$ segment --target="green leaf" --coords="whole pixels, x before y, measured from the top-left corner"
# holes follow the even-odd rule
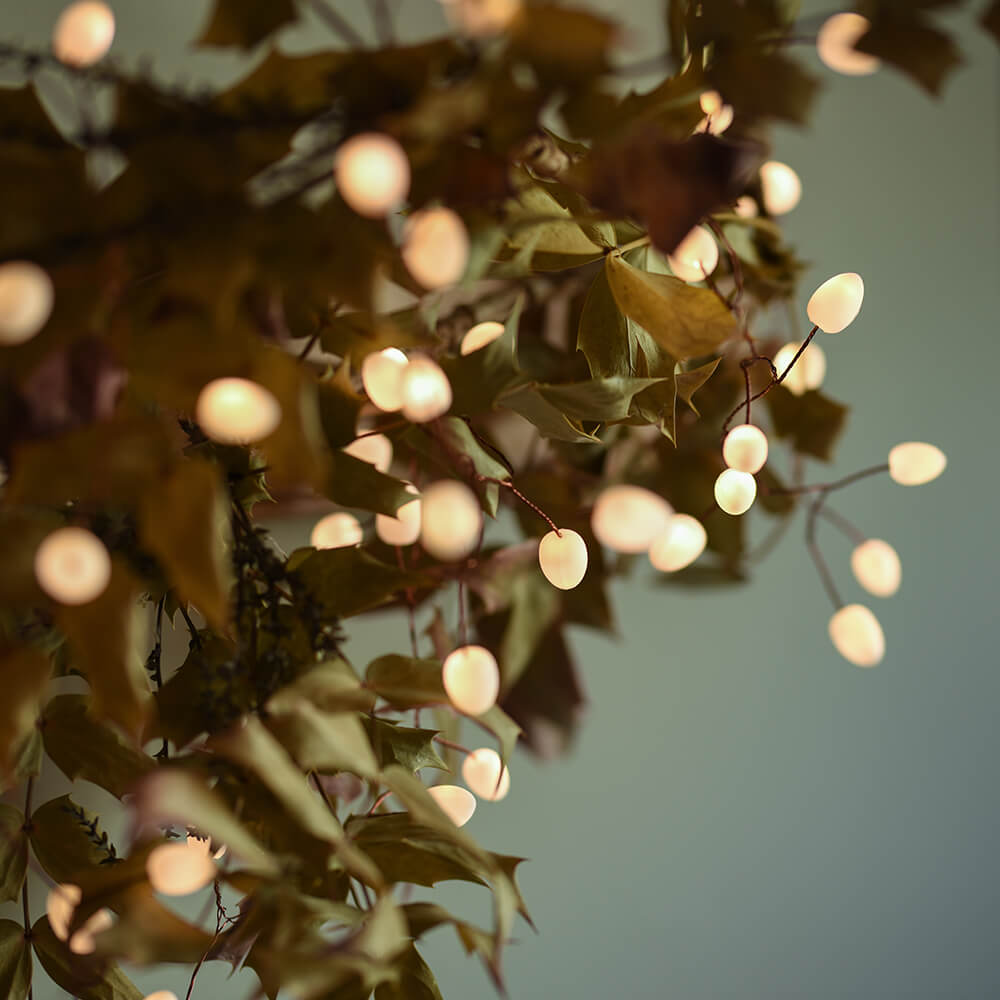
[[[530,63],[542,80],[564,85],[574,82],[585,82],[605,72],[608,66],[608,52],[618,35],[618,27],[612,22],[582,9],[572,9],[553,3],[540,3],[526,6],[512,25],[513,33],[511,44],[514,54]]]
[[[212,627],[225,632],[229,618],[229,595],[233,580],[229,556],[232,543],[227,494],[216,467],[202,461],[188,461],[177,466],[167,478],[147,491],[139,510],[140,539],[144,547],[159,560],[182,601],[193,603]]]
[[[330,499],[343,506],[394,516],[399,507],[413,498],[407,493],[403,482],[379,471],[371,464],[345,452],[336,451],[330,454],[330,471],[323,492]]]
[[[322,379],[318,384],[320,416],[327,444],[334,449],[342,448],[355,440],[359,414],[367,398],[353,389],[350,372],[351,365],[349,359],[344,361],[330,377]]]
[[[834,446],[845,425],[849,409],[817,391],[810,391],[798,397],[780,385],[774,387],[765,397],[777,438],[788,438],[796,452],[827,461],[831,460]]]
[[[635,367],[626,320],[612,294],[606,269],[602,268],[595,277],[587,293],[579,320],[576,346],[586,357],[591,373],[594,377],[611,376],[626,376],[635,374]]]
[[[32,967],[31,950],[25,937],[24,928],[19,924],[7,919],[0,921],[0,994],[8,1000],[26,1000],[32,985]]]
[[[57,883],[75,882],[75,876],[81,871],[116,862],[117,854],[106,833],[100,829],[98,817],[74,802],[68,794],[46,802],[32,813],[30,837],[31,846],[39,863]]]
[[[675,380],[677,398],[681,399],[698,415],[698,411],[693,402],[694,393],[703,386],[714,373],[721,361],[720,357],[695,368],[678,373]]]
[[[27,743],[34,732],[51,671],[51,660],[40,650],[28,647],[20,647],[0,653],[0,682],[4,695],[0,702],[0,787],[5,787],[15,776]]]
[[[819,90],[819,81],[803,69],[799,63],[779,51],[763,51],[759,48],[742,45],[727,50],[714,61],[709,70],[709,79],[739,113],[762,118],[775,118],[802,125],[807,123],[814,100]]]
[[[209,22],[195,44],[202,46],[236,47],[250,49],[286,25],[298,19],[293,0],[215,0]]]
[[[400,709],[409,709],[435,704],[448,704],[448,698],[442,683],[442,665],[438,659],[421,659],[395,654],[379,656],[369,664],[366,670],[366,685],[391,704]]]
[[[611,376],[604,378],[597,378],[584,382],[554,385],[538,385],[537,389],[541,396],[571,419],[606,423],[623,420],[628,414],[634,397],[645,390],[666,380],[665,378],[639,378],[624,376]]]
[[[564,414],[553,404],[543,397],[535,386],[527,386],[502,397],[500,405],[517,413],[534,426],[543,436],[559,441],[574,443],[599,443],[599,439],[586,431],[578,421],[572,420]]]
[[[400,977],[398,982],[385,982],[375,989],[374,1000],[443,1000],[434,975],[412,943],[396,962]]]
[[[94,718],[89,711],[88,700],[84,695],[66,694],[54,697],[45,708],[43,736],[46,753],[71,781],[80,778],[95,783],[120,799],[131,789],[135,782],[155,768],[153,760],[122,741],[117,733]]]
[[[634,267],[614,253],[606,258],[608,284],[621,311],[649,333],[657,343],[673,357],[680,361],[712,353],[737,332],[736,319],[711,290],[690,286],[674,277],[646,272]]]
[[[348,663],[343,660],[329,660],[299,676],[295,681],[276,692],[268,702],[268,710],[281,713],[288,710],[289,706],[303,699],[322,711],[335,713],[350,710],[368,713],[376,702],[374,694],[361,686],[361,682]]]
[[[917,9],[887,3],[880,7],[868,32],[860,38],[855,47],[859,51],[882,59],[908,75],[933,96],[939,96],[945,80],[963,61],[960,51],[951,37],[937,28]]]
[[[508,242],[516,249],[531,250],[534,267],[545,267],[545,256],[554,256],[557,264],[563,258],[570,258],[559,266],[573,266],[598,257],[603,253],[603,247],[593,242],[573,219],[572,213],[561,205],[547,189],[548,185],[539,181],[532,181],[520,190],[516,199],[507,204],[507,221],[514,228]],[[542,259],[536,262],[535,255],[541,255]]]
[[[20,894],[25,876],[28,857],[28,846],[27,837],[24,831],[24,816],[17,808],[0,802],[0,903],[16,900]]]
[[[494,735],[497,739],[501,761],[508,762],[518,739],[522,733],[521,726],[498,705],[495,705],[486,712],[474,718],[476,723]]]
[[[369,716],[362,719],[381,767],[396,763],[414,773],[427,766],[448,771],[448,766],[438,753],[434,741],[437,731],[400,726],[390,721]]]
[[[378,773],[378,763],[367,735],[356,712],[323,712],[304,699],[293,700],[285,697],[280,703],[281,709],[276,711],[273,698],[268,704],[267,727],[284,747],[302,770],[326,773],[344,770],[372,780]]]

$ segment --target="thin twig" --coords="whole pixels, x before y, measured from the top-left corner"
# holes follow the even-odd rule
[[[394,32],[392,20],[392,13],[387,0],[372,0],[372,15],[378,44],[383,47],[391,46],[394,42]]]
[[[799,495],[809,493],[828,493],[841,489],[867,477],[883,473],[889,470],[888,462],[867,468],[830,483],[798,485],[789,487],[762,488],[761,492],[770,495]]]
[[[349,45],[361,48],[365,46],[364,39],[343,16],[330,5],[322,0],[309,0],[310,6],[319,19],[323,21],[332,32],[339,35],[341,39]]]
[[[448,748],[462,753],[466,755],[471,755],[471,751],[463,745],[456,743],[436,734],[433,738],[433,740]]]
[[[22,884],[22,901],[24,936],[25,942],[30,942],[32,935],[32,925],[30,913],[28,890],[28,880],[26,877]],[[26,785],[24,808],[24,822],[23,829],[26,835],[31,833],[31,814],[34,777],[28,777]],[[33,1000],[33,987],[30,987],[27,1000]],[[25,837],[24,850],[29,852],[27,836]]]
[[[810,507],[806,524],[806,545],[813,560],[825,591],[831,600],[836,611],[845,605],[840,595],[833,580],[832,574],[820,550],[816,540],[816,525],[817,519],[827,495],[826,491],[819,494]]]
[[[477,482],[491,482],[510,490],[513,494],[547,523],[551,529],[558,537],[562,537],[561,532],[554,522],[544,511],[531,501],[522,493],[508,480],[501,480],[494,477],[490,477],[480,474],[476,474],[475,478]]]
[[[390,791],[386,791],[379,796],[368,811],[367,815],[370,816],[374,815],[379,806],[388,798],[391,793]]]
[[[839,530],[857,546],[867,541],[868,536],[847,519],[838,513],[824,506],[818,513]]]

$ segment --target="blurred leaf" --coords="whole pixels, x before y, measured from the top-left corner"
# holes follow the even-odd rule
[[[0,903],[18,900],[25,877],[28,857],[28,846],[27,837],[23,829],[25,821],[23,814],[13,806],[0,802]],[[3,978],[0,972],[0,983]]]
[[[349,360],[340,365],[332,376],[322,379],[318,384],[320,416],[326,441],[330,448],[339,449],[355,440],[359,414],[366,400],[364,396],[354,390],[351,380]]]
[[[39,863],[56,883],[74,883],[76,875],[83,870],[117,862],[117,854],[106,833],[99,826],[99,817],[75,803],[68,794],[48,801],[33,811],[30,835],[31,846]]]
[[[564,414],[553,404],[543,397],[536,387],[528,386],[502,396],[501,402],[502,406],[519,414],[536,428],[545,437],[560,441],[575,443],[587,442],[596,443],[599,439],[587,431],[576,421],[572,420]]]
[[[209,22],[195,44],[202,46],[235,46],[245,49],[251,48],[286,25],[296,20],[297,16],[294,0],[215,0]]]
[[[25,929],[19,924],[7,919],[0,920],[0,994],[9,1000],[26,1000],[32,985],[32,966],[31,949],[25,937]]]
[[[756,475],[758,486],[758,496],[761,507],[769,513],[774,515],[783,516],[791,513],[796,507],[796,496],[784,492],[784,485],[768,463]]]
[[[398,983],[386,982],[376,988],[373,1000],[443,1000],[433,973],[412,944],[396,962],[400,975]]]
[[[393,516],[401,505],[413,498],[406,491],[402,481],[379,471],[371,464],[345,452],[338,451],[329,454],[330,472],[323,491],[328,498],[343,506]]]
[[[434,742],[435,730],[404,727],[372,716],[367,716],[362,720],[368,733],[377,758],[381,766],[397,764],[414,773],[425,767],[431,767],[446,771],[450,769],[438,754]]]
[[[789,438],[794,451],[826,461],[831,461],[833,448],[845,424],[849,409],[817,391],[811,391],[797,397],[780,385],[774,387],[765,397],[777,438]]]
[[[448,704],[448,698],[443,687],[441,662],[436,659],[421,659],[395,654],[387,654],[374,659],[366,669],[366,685],[396,708],[405,709],[415,708],[433,704]]]
[[[908,75],[933,96],[939,96],[945,80],[963,61],[960,51],[950,36],[934,26],[932,22],[922,14],[917,3],[912,7],[889,2],[880,3],[871,18],[873,26],[857,42],[855,48],[860,52],[875,56],[891,64]]]
[[[497,738],[498,752],[503,762],[509,761],[518,739],[522,734],[521,726],[498,705],[494,705],[486,712],[474,718],[476,723],[493,734]]]
[[[525,6],[512,25],[511,47],[515,56],[529,62],[542,81],[555,81],[561,84],[589,81],[607,71],[609,49],[617,39],[618,29],[614,23],[582,9],[573,9],[553,3],[544,2]]]
[[[280,703],[280,711],[276,710],[273,698],[268,704],[267,727],[284,747],[302,770],[326,773],[345,770],[369,779],[375,778],[378,771],[378,763],[367,735],[356,712],[322,712],[305,699],[292,700],[287,698]]]
[[[268,711],[283,712],[303,698],[322,712],[336,713],[350,710],[368,713],[374,705],[375,697],[371,691],[365,689],[349,664],[343,660],[330,660],[318,665],[302,674],[294,681],[274,694],[267,703]]]
[[[51,668],[50,659],[39,650],[27,646],[0,652],[0,682],[4,695],[0,702],[0,787],[6,787],[14,777],[27,742],[35,731],[35,727],[48,684]]]
[[[735,106],[737,112],[761,118],[779,119],[802,125],[808,121],[813,102],[819,90],[819,81],[802,68],[796,61],[779,51],[763,51],[757,46],[740,45],[720,52],[710,65],[708,76],[717,89]]]
[[[981,22],[984,28],[1000,43],[1000,0],[993,0],[989,7],[985,9],[981,18]]]
[[[513,230],[508,240],[515,249],[529,248],[532,254],[579,258],[578,263],[595,259],[603,253],[604,247],[594,242],[574,219],[572,213],[560,203],[548,189],[550,185],[540,181],[529,181],[506,206],[506,220]],[[534,265],[545,267],[545,260],[540,260]]]

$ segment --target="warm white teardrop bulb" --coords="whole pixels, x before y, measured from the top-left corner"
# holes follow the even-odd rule
[[[840,654],[851,663],[860,667],[874,667],[883,659],[885,651],[885,637],[880,624],[874,614],[867,607],[857,604],[853,604],[840,608],[831,618],[829,624],[829,632],[831,640]]]
[[[444,415],[450,407],[453,397],[450,383],[445,373],[437,363],[428,358],[415,358],[407,366],[403,373],[400,385],[403,415],[413,423],[425,423]]]
[[[489,650],[479,645],[465,645],[451,652],[444,661],[442,669],[442,682],[450,701],[455,708],[467,715],[479,716],[494,706],[499,692],[500,677],[497,661]]]
[[[52,43],[55,56],[62,62],[70,66],[83,67],[92,65],[104,57],[110,48],[115,35],[115,21],[113,13],[106,3],[89,0],[81,0],[67,6],[56,21]]]
[[[666,532],[655,541],[649,551],[650,562],[657,569],[663,572],[675,572],[685,568],[695,561],[703,552],[707,543],[707,535],[704,527],[698,519],[690,515],[677,513],[671,518]]]
[[[391,465],[393,457],[393,447],[389,438],[382,434],[364,434],[343,448],[344,452],[372,465],[379,471],[385,473]]]
[[[749,510],[755,500],[757,491],[756,482],[752,474],[728,467],[717,479],[714,488],[714,495],[720,509],[733,516],[739,516]]]
[[[669,265],[676,276],[687,282],[702,281],[716,269],[719,259],[718,244],[705,227],[695,226],[684,238],[674,251],[667,258]]]
[[[591,525],[595,536],[600,543],[615,551],[625,553],[638,553],[646,551],[650,546],[666,529],[673,511],[669,504],[660,496],[644,488],[627,484],[606,487],[598,497],[592,512]]]
[[[726,463],[730,468],[752,474],[758,472],[766,462],[768,454],[768,439],[759,427],[749,424],[743,424],[730,429],[723,442],[723,456]]]
[[[270,391],[254,381],[236,377],[226,377],[213,380],[203,387],[197,399],[195,414],[197,422],[208,438],[225,445],[252,444],[265,438],[275,431],[281,422],[282,412],[279,401]]]
[[[715,111],[706,114],[694,131],[698,133],[706,133],[714,135],[720,135],[727,131],[734,119],[734,107],[729,104],[724,104]]]
[[[807,305],[807,314],[811,322],[825,333],[839,333],[854,321],[860,311],[864,296],[864,283],[860,275],[852,272],[838,274],[824,282],[815,290]]]
[[[499,755],[492,748],[479,748],[467,755],[462,765],[463,780],[472,792],[481,799],[494,802],[505,798],[510,788],[510,776],[508,768],[503,766]]]
[[[524,0],[441,0],[442,8],[449,20],[457,30],[470,37],[488,37],[496,35],[506,30],[522,8]]]
[[[476,548],[483,525],[482,512],[478,500],[473,492],[463,484],[455,480],[442,480],[429,485],[422,494],[420,540],[423,547],[431,556],[443,561],[456,561],[468,555]]]
[[[457,827],[462,827],[470,820],[475,811],[476,805],[476,798],[468,791],[458,786],[448,785],[436,785],[428,788],[428,792],[435,800],[440,808]]]
[[[96,937],[101,933],[111,927],[114,921],[110,910],[102,908],[91,915],[86,921],[83,926],[73,933],[68,942],[70,950],[76,955],[90,955],[96,950]]]
[[[394,138],[382,133],[363,133],[350,138],[339,147],[334,166],[337,188],[344,201],[358,214],[371,218],[378,218],[399,207],[408,195],[410,183],[410,165],[404,150]]]
[[[827,368],[826,356],[821,347],[813,341],[806,348],[785,377],[781,384],[795,395],[801,395],[808,391],[818,389],[823,383]],[[801,345],[800,341],[783,345],[776,354],[773,361],[775,367],[779,374],[784,373],[795,357]]]
[[[870,21],[862,15],[852,12],[841,12],[833,15],[826,20],[818,32],[816,45],[819,58],[829,68],[844,75],[857,76],[869,75],[876,72],[881,64],[877,57],[856,50],[855,46],[859,39],[868,32],[871,26]]]
[[[210,854],[215,860],[219,860],[227,853],[227,846],[223,844],[213,853],[211,851],[211,839],[190,834],[186,838],[186,842],[189,846],[196,847],[203,852],[206,856]]]
[[[467,331],[460,344],[460,355],[467,355],[488,345],[503,335],[505,329],[503,324],[495,321],[487,321],[476,324]]]
[[[74,910],[82,898],[82,891],[79,886],[72,884],[57,884],[49,891],[46,902],[46,913],[49,924],[55,936],[60,940],[65,941],[69,935],[69,928]]]
[[[188,895],[211,883],[216,876],[215,864],[200,847],[183,842],[172,842],[159,845],[150,852],[146,862],[146,871],[151,886],[155,891],[172,896]]]
[[[344,512],[336,512],[328,515],[319,520],[313,527],[310,538],[310,544],[317,549],[329,549],[359,545],[363,539],[363,532],[359,521],[351,514]]]
[[[51,279],[46,271],[29,261],[10,261],[0,265],[0,345],[15,345],[25,342],[37,334],[48,320],[53,307],[54,291]]]
[[[932,444],[921,442],[906,442],[895,446],[890,452],[888,459],[890,477],[899,484],[909,486],[926,484],[940,476],[947,464],[947,458],[941,450]]]
[[[560,532],[550,531],[540,541],[538,555],[540,567],[547,580],[558,589],[567,590],[576,588],[585,576],[588,564],[588,553],[585,541],[578,533],[570,529],[562,528]]]
[[[411,485],[407,485],[406,492],[416,495],[417,499],[404,503],[397,511],[395,516],[376,514],[375,526],[376,534],[385,544],[395,546],[408,546],[414,544],[420,536],[421,526],[421,503],[417,489]]]
[[[177,994],[169,990],[158,990],[148,995],[143,1000],[178,1000]]]
[[[756,218],[759,214],[759,208],[755,199],[749,195],[743,195],[735,202],[735,214],[741,218]]]
[[[860,585],[875,596],[882,597],[892,596],[898,591],[901,581],[901,563],[896,550],[888,543],[880,539],[868,539],[854,549],[851,556],[851,568]]]
[[[718,91],[713,89],[702,92],[699,97],[699,104],[702,111],[705,115],[710,115],[718,111],[723,105],[723,99]]]
[[[802,194],[802,185],[797,173],[786,164],[776,161],[769,161],[760,168],[760,176],[763,204],[768,213],[776,216],[788,213],[798,205]]]
[[[51,598],[65,605],[81,605],[93,601],[103,593],[110,581],[112,569],[110,556],[102,541],[86,529],[70,526],[52,531],[40,544],[35,554],[34,569],[36,580],[43,591]]]
[[[363,359],[361,371],[362,385],[371,402],[379,409],[385,412],[396,412],[402,407],[401,384],[403,374],[408,364],[408,360],[405,354],[397,348],[387,348],[381,351],[370,353]]]
[[[403,234],[402,257],[407,270],[419,284],[428,289],[442,288],[458,281],[464,273],[469,253],[469,236],[462,219],[449,208],[439,207],[417,211],[408,218]]]

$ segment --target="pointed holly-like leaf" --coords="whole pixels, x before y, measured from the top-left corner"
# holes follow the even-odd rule
[[[299,676],[295,681],[276,692],[268,702],[268,711],[285,712],[303,698],[323,712],[336,713],[346,711],[369,712],[374,705],[375,697],[371,691],[365,689],[349,664],[345,660],[335,659],[320,664]]]
[[[500,401],[502,406],[517,413],[534,426],[543,436],[559,441],[574,443],[599,443],[599,438],[587,432],[579,422],[569,418],[553,404],[543,397],[536,387],[528,386],[504,395]]]
[[[413,498],[406,492],[405,483],[376,469],[373,465],[345,452],[337,451],[329,455],[330,468],[323,493],[330,499],[343,506],[393,516],[402,504]]]
[[[117,862],[117,853],[106,832],[101,829],[99,818],[66,795],[46,802],[32,813],[30,840],[36,858],[48,874],[58,883],[73,882],[76,874],[81,871]]]
[[[268,703],[267,727],[284,747],[302,770],[326,773],[345,770],[364,778],[374,779],[378,770],[378,763],[367,735],[356,712],[322,712],[305,699],[293,700],[286,698],[279,703],[281,710],[276,710],[274,699]]]
[[[4,694],[0,702],[0,787],[5,787],[14,779],[27,744],[33,735],[51,671],[51,660],[40,650],[29,647],[20,647],[0,653],[0,681]]]
[[[807,123],[813,102],[819,90],[819,81],[798,63],[781,51],[763,51],[757,46],[737,46],[729,49],[714,60],[709,70],[709,78],[716,88],[732,102],[738,113],[764,118],[780,119],[801,125]]]
[[[297,18],[296,8],[293,0],[215,0],[209,22],[196,43],[202,46],[235,47],[250,49]]]
[[[693,402],[693,396],[708,380],[714,373],[720,363],[721,359],[716,359],[700,366],[677,373],[675,381],[677,398],[682,400],[698,415],[697,409]]]
[[[441,661],[434,659],[421,659],[395,654],[379,656],[369,664],[366,670],[366,686],[397,708],[407,709],[436,704],[448,704],[448,698],[443,686]]]
[[[645,390],[666,380],[658,378],[640,378],[624,376],[611,376],[603,378],[597,378],[584,382],[555,385],[538,385],[537,390],[544,399],[556,407],[570,418],[581,421],[612,422],[624,419],[629,412],[634,397]]]
[[[375,989],[374,1000],[443,1000],[433,973],[412,943],[396,961],[396,965],[399,975],[399,981],[383,983]]]
[[[8,1000],[24,1000],[28,997],[32,982],[32,966],[31,949],[22,926],[10,920],[0,920],[0,994]]]
[[[774,387],[765,397],[777,437],[789,439],[795,451],[826,461],[831,461],[834,446],[845,424],[848,412],[846,407],[817,391],[811,391],[797,397],[780,385]]]
[[[960,51],[951,37],[937,27],[920,11],[919,6],[887,4],[880,8],[868,32],[860,38],[855,47],[860,52],[875,56],[891,64],[909,76],[932,95],[939,96],[946,78],[963,62]]]
[[[380,765],[397,764],[414,773],[425,767],[431,767],[446,771],[450,769],[438,754],[434,741],[437,731],[397,725],[389,721],[367,716],[363,721]]]
[[[0,802],[0,903],[16,900],[20,894],[25,877],[28,855],[28,843],[24,828],[24,816],[19,810],[12,806]]]

